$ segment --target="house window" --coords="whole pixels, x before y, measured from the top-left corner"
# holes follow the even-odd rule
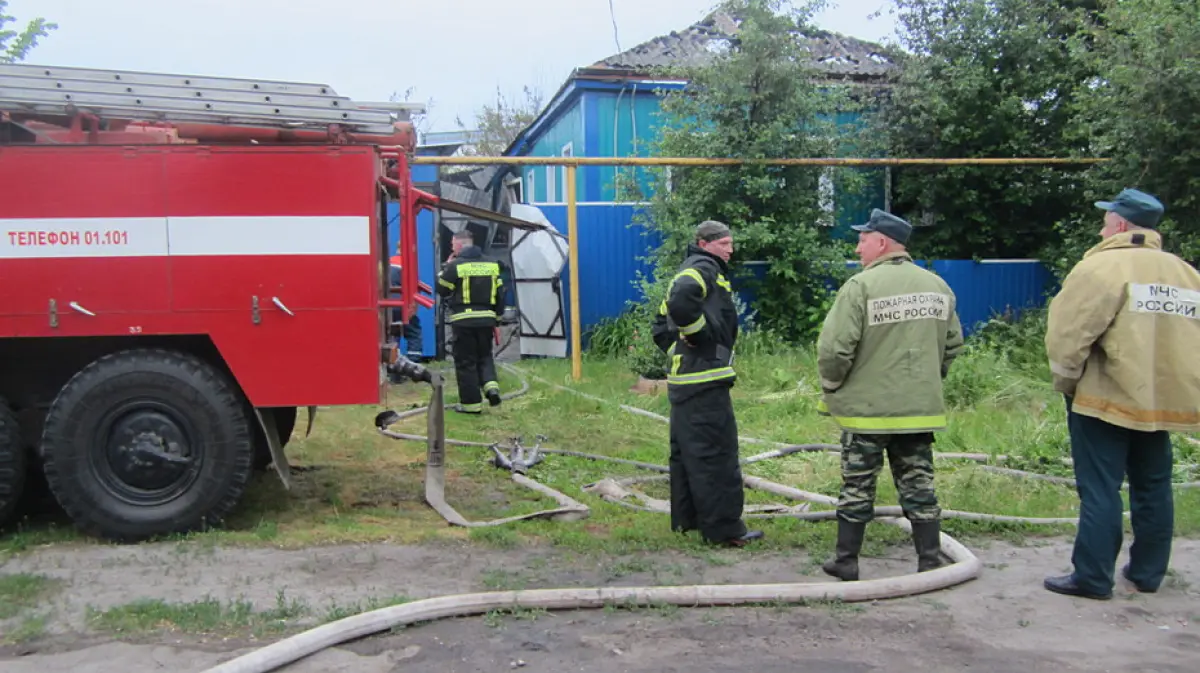
[[[545,203],[558,203],[560,200],[558,196],[558,184],[557,175],[559,167],[549,165],[545,166],[546,184]]]
[[[832,227],[835,223],[835,190],[833,176],[833,170],[831,167],[823,170],[820,175],[818,183],[818,201],[821,212],[819,223],[820,226]]]
[[[527,171],[526,178],[526,182],[523,188],[524,203],[533,203],[535,199],[535,171],[531,169]]]
[[[562,196],[560,200],[565,202],[567,199],[566,193],[567,189],[566,172],[566,166],[560,166],[555,168],[562,172],[562,177],[561,182],[563,186]],[[573,142],[569,142],[561,147],[561,157],[573,157]]]

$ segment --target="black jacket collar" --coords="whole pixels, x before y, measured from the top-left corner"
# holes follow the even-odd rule
[[[469,245],[462,248],[456,257],[459,259],[479,259],[483,257],[482,249],[475,245]]]

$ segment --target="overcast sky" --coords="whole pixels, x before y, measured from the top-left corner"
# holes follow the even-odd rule
[[[26,63],[324,83],[354,100],[381,101],[412,88],[412,101],[430,104],[428,130],[456,130],[456,114],[469,123],[473,110],[494,99],[497,86],[510,97],[519,97],[523,84],[541,89],[547,102],[573,68],[596,62],[623,49],[687,26],[705,16],[717,0],[612,0],[618,33],[615,39],[608,0],[220,0],[9,0],[9,12],[22,23],[38,15],[60,24],[28,57]],[[889,0],[839,0],[816,18],[822,28],[878,42],[894,32]],[[882,8],[883,17],[867,19]]]

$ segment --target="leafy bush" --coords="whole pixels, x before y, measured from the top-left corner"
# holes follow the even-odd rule
[[[831,294],[827,278],[832,271],[834,287],[844,279],[847,245],[835,236],[820,198],[823,177],[831,177],[842,194],[853,194],[864,178],[851,169],[830,170],[811,166],[768,166],[748,164],[728,167],[679,167],[630,171],[619,176],[617,188],[623,198],[650,202],[634,222],[654,232],[662,243],[651,256],[658,280],[673,276],[693,236],[695,225],[710,218],[730,224],[735,239],[734,265],[739,260],[767,260],[766,277],[756,301],[759,323],[794,342],[814,337],[824,315],[819,309]],[[719,8],[740,22],[735,39],[706,66],[662,69],[661,77],[684,77],[689,83],[686,89],[662,93],[660,135],[649,145],[651,155],[753,159],[833,156],[854,151],[863,129],[838,122],[839,114],[861,108],[870,95],[848,84],[824,79],[813,69],[812,56],[796,34],[812,34],[811,7],[797,10],[784,0],[726,0]]]
[[[666,291],[665,283],[641,279],[639,283],[644,300],[640,302],[629,302],[625,310],[617,317],[601,321],[592,331],[589,340],[588,356],[603,358],[615,358],[623,361],[632,373],[651,379],[662,379],[666,377],[670,360],[657,346],[652,339],[651,330],[655,315]]]
[[[1010,316],[998,316],[985,323],[971,335],[971,342],[1006,360],[1016,369],[1035,379],[1049,381],[1050,377],[1044,337],[1046,331],[1048,310],[1044,309],[1030,309],[1025,311],[1015,320]]]

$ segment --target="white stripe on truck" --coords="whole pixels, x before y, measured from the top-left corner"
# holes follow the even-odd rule
[[[250,216],[204,217],[127,218],[52,218],[0,219],[0,259],[46,258],[178,256],[313,255],[365,255],[370,253],[370,218],[365,216]]]
[[[0,219],[0,258],[11,259],[40,258],[118,257],[165,256],[168,252],[167,218],[67,218],[39,219]]]

